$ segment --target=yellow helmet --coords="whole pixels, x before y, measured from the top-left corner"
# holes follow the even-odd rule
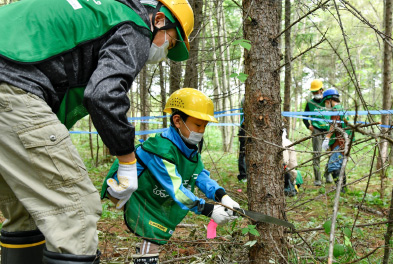
[[[310,91],[313,92],[320,90],[323,86],[323,84],[321,80],[315,79],[317,80],[314,80],[311,82]]]
[[[177,109],[192,117],[203,120],[217,123],[218,122],[214,115],[214,105],[212,100],[200,91],[193,88],[182,88],[172,93],[166,103],[165,107],[164,112],[172,114],[172,109]]]
[[[190,5],[187,0],[159,0],[165,7],[169,9],[172,14],[178,21],[180,25],[183,32],[178,31],[179,39],[179,43],[173,48],[168,51],[168,58],[176,61],[180,61],[188,59],[188,51],[190,50],[189,41],[188,39],[194,27],[194,16],[193,11]]]

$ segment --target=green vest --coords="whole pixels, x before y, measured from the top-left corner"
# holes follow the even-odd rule
[[[345,131],[348,135],[349,139],[350,138],[352,134],[352,130],[346,130],[344,129],[348,126],[344,123],[344,119],[345,120],[349,121],[349,118],[347,116],[341,115],[340,116],[340,121],[342,121],[343,123],[338,124],[345,130]],[[339,103],[332,108],[333,111],[341,111],[339,112],[343,113],[343,108]],[[334,143],[336,139],[336,137],[334,134],[329,141],[329,146],[332,146]],[[354,141],[354,138],[353,139]]]
[[[132,23],[139,27],[150,29],[143,20],[134,10],[118,1],[110,0],[91,1],[85,0],[24,0],[0,7],[0,37],[0,55],[17,62],[26,63],[36,63],[67,52],[80,45],[99,38],[121,23]],[[63,99],[58,114],[59,119],[65,124],[67,128],[71,128],[79,119],[88,114],[82,104],[85,87],[70,87]]]
[[[125,220],[129,229],[138,235],[159,244],[166,244],[172,235],[176,227],[183,219],[187,214],[189,210],[184,210],[171,198],[149,170],[146,167],[138,179],[138,187],[137,191],[133,193],[129,201],[126,205],[125,214]],[[174,144],[168,139],[161,137],[161,132],[154,137],[151,137],[138,147],[176,165],[177,171],[182,177],[182,185],[193,193],[197,176],[201,173],[204,167],[199,153],[191,160],[184,156]],[[104,197],[106,190],[106,179],[112,177],[118,166],[118,160],[112,166],[106,178],[102,188],[101,197]],[[137,156],[139,163],[143,165]]]
[[[324,107],[324,103],[318,103],[313,99],[311,99],[311,100],[307,102],[308,106],[310,112],[320,112],[325,110]],[[312,120],[311,122],[312,126],[317,128],[318,129],[327,131],[328,129],[329,131],[329,124],[326,122],[321,120],[321,121]],[[311,116],[314,118],[322,119],[327,117],[321,116]]]

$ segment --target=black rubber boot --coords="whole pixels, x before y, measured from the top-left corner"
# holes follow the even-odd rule
[[[45,246],[45,239],[42,233],[38,230],[29,231],[9,232],[1,230],[1,235],[0,239],[1,245],[1,264],[42,264],[43,254],[43,250]]]
[[[159,254],[152,254],[136,255],[137,254],[133,255],[133,263],[136,264],[159,264]]]
[[[101,253],[98,249],[96,255],[80,255],[66,254],[51,252],[45,249],[44,250],[43,264],[99,264],[100,262],[100,257]]]

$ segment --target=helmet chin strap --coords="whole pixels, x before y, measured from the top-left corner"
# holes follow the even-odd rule
[[[180,28],[180,24],[176,19],[175,23],[169,23],[166,25],[160,28],[156,27],[155,22],[155,18],[158,11],[159,13],[159,11],[163,4],[160,2],[159,1],[156,7],[153,12],[152,17],[153,30],[152,35],[151,43],[152,43],[155,37],[155,36],[159,30],[165,30],[173,28],[176,28],[178,25]]]

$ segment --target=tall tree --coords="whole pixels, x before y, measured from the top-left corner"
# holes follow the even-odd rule
[[[391,93],[392,79],[391,75],[392,67],[392,52],[391,43],[390,39],[392,35],[392,0],[386,0],[384,6],[384,22],[385,32],[386,38],[384,42],[383,55],[383,67],[382,71],[383,75],[383,110],[390,110],[392,104]],[[387,162],[388,148],[388,142],[383,140],[380,146],[380,158],[378,163],[378,167],[380,168],[384,167],[386,160]],[[380,193],[382,198],[384,196],[384,192],[385,186],[384,186],[386,175],[386,170],[382,168],[381,177],[381,189]],[[382,121],[381,119],[383,125],[390,125],[390,115],[382,115]],[[384,133],[388,132],[388,129],[382,127],[381,132]]]
[[[185,74],[184,83],[184,87],[188,87],[198,89],[198,59],[199,49],[200,35],[202,20],[203,0],[191,0],[190,3],[193,9],[194,13],[194,30],[190,36],[190,50],[189,59],[187,60]]]
[[[180,89],[181,79],[181,70],[182,70],[181,66],[181,62],[171,61],[170,62],[170,74],[169,81],[170,87],[169,89],[171,94],[177,90]]]
[[[385,0],[384,16],[385,32],[386,38],[384,42],[384,51],[383,58],[384,56],[383,67],[383,110],[391,110],[391,87],[392,55],[392,47],[391,49],[392,42],[390,41],[392,34],[392,20],[393,4],[393,0]],[[393,224],[389,222],[387,231],[385,237],[385,246],[383,263],[386,264],[389,262],[390,249],[391,249],[390,241],[393,231]],[[383,167],[387,157],[388,142],[383,142],[381,149],[381,158],[382,164]],[[392,189],[391,197],[391,201],[389,213],[389,220],[393,220],[393,191]],[[390,115],[382,115],[382,124],[390,125]],[[381,198],[384,192],[384,180],[386,174],[383,173],[381,180]],[[388,131],[387,129],[384,129],[384,133]],[[384,172],[387,170],[382,170]]]
[[[164,75],[164,69],[161,61],[159,64],[159,72],[160,82],[159,80],[160,85],[161,103],[161,107],[162,111],[165,107],[166,101],[166,91]],[[164,117],[163,120],[163,128],[166,128],[167,126],[167,117]],[[163,113],[164,116],[166,116],[166,113]]]
[[[289,28],[289,27],[291,23],[291,0],[285,0],[285,28],[287,29],[285,32],[285,66],[284,89],[284,105],[283,110],[286,111],[290,111],[291,91],[291,77],[292,79],[291,72],[292,67],[291,60],[291,28]],[[290,118],[286,116],[285,120],[286,120],[285,127],[287,130],[289,136],[290,130],[289,131],[290,126]]]
[[[252,19],[243,19],[244,38],[250,41],[252,45],[250,51],[245,50],[245,72],[248,76],[245,85],[246,92],[244,109],[247,132],[249,136],[246,148],[246,160],[248,171],[248,198],[250,210],[261,212],[282,219],[285,210],[284,185],[282,173],[282,154],[277,146],[281,146],[282,142],[281,135],[281,113],[280,82],[279,74],[276,70],[280,64],[280,56],[279,39],[275,39],[279,32],[281,6],[279,1],[253,0],[243,0],[243,10],[249,10],[248,16]],[[286,262],[287,257],[286,240],[283,228],[275,225],[259,224],[257,228],[261,236],[257,238],[258,242],[250,250],[250,263],[281,263]],[[268,141],[276,145],[266,144]]]
[[[147,66],[145,66],[142,70],[140,74],[140,100],[141,116],[149,116],[149,100],[148,95],[147,76]],[[141,131],[148,130],[149,128],[149,124],[147,123],[141,122],[140,125],[140,129]],[[142,135],[141,138],[145,140],[147,139],[147,135]]]

